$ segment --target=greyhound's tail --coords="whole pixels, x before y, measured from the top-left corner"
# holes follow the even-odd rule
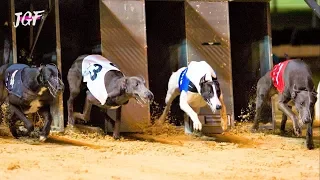
[[[5,64],[1,66],[0,67],[0,80],[4,80],[5,76],[5,72],[7,68],[8,68],[10,64]]]

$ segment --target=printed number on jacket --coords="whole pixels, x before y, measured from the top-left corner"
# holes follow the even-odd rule
[[[102,66],[99,64],[94,64],[94,65],[89,67],[90,77],[93,82],[97,77],[98,73],[102,70]]]

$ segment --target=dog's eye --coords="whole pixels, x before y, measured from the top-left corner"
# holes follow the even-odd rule
[[[304,102],[301,102],[300,105],[304,105]]]
[[[137,82],[136,85],[136,87],[140,84]]]

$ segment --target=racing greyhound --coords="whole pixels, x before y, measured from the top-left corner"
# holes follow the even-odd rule
[[[42,115],[45,121],[44,127],[40,133],[40,141],[45,141],[50,133],[52,118],[51,112],[54,100],[60,92],[64,92],[64,83],[62,82],[60,73],[56,65],[52,64],[42,65],[38,67],[30,67],[24,64],[6,64],[0,67],[0,76],[1,84],[0,88],[1,92],[1,103],[8,99],[10,115],[9,120],[9,127],[12,134],[15,138],[18,138],[15,124],[18,119],[23,121],[28,134],[34,129],[32,122],[26,118],[25,114],[32,114],[38,112]]]
[[[146,87],[144,78],[135,76],[129,77],[125,76],[114,64],[102,56],[100,55],[82,55],[75,60],[68,72],[67,78],[68,80],[70,91],[70,96],[67,103],[68,105],[68,125],[73,127],[75,123],[75,118],[86,121],[90,121],[90,116],[92,105],[94,105],[104,109],[117,109],[116,118],[114,121],[105,111],[106,120],[110,120],[114,127],[113,136],[114,139],[120,139],[120,120],[121,106],[127,104],[131,98],[135,98],[140,103],[152,102],[154,97],[153,93],[148,89]],[[85,105],[84,108],[83,113],[73,112],[73,106],[74,100],[80,92],[81,85],[84,86],[85,84],[88,89],[86,93]]]
[[[207,62],[203,61],[193,61],[189,63],[188,67],[183,67],[172,73],[168,83],[168,88],[165,101],[166,105],[163,113],[160,118],[161,121],[164,121],[170,109],[171,104],[174,99],[180,94],[180,99],[179,104],[181,109],[190,117],[193,122],[193,129],[190,128],[189,121],[185,119],[185,133],[190,134],[194,130],[197,131],[202,131],[202,125],[198,117],[199,112],[201,107],[208,105],[213,112],[217,110],[221,110],[220,113],[222,118],[222,122],[221,120],[223,130],[227,130],[227,121],[226,108],[224,102],[223,97],[217,77],[213,69]]]
[[[264,112],[264,107],[270,107],[271,97],[277,93],[278,93],[279,100],[278,98],[279,108],[283,113],[281,124],[281,131],[285,131],[285,126],[288,116],[293,122],[294,132],[296,136],[301,136],[301,127],[303,124],[307,124],[306,143],[308,149],[314,149],[312,128],[314,116],[314,107],[317,100],[317,94],[312,78],[312,74],[310,69],[302,60],[296,59],[291,60],[287,60],[276,65],[272,69],[259,79],[257,86],[256,113],[252,130],[255,131],[259,128],[259,121],[263,121],[263,119],[268,117],[262,117],[262,113]],[[299,114],[300,122],[298,118],[291,109],[291,103],[295,106]]]

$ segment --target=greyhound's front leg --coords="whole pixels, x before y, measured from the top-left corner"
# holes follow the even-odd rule
[[[293,126],[295,135],[299,137],[300,135],[301,137],[301,129],[298,124],[298,119],[297,117],[285,102],[280,100],[279,102],[279,109],[287,116],[291,118],[293,122]],[[278,98],[280,99],[280,97]]]
[[[313,136],[313,128],[312,130],[313,123],[313,119],[312,122],[311,122],[307,125],[306,140],[306,145],[309,150],[314,149]]]
[[[226,131],[228,128],[228,124],[227,113],[226,108],[223,97],[223,94],[221,94],[219,98],[219,99],[221,103],[222,107],[220,111],[220,115],[222,119],[221,124],[223,131]]]
[[[188,101],[187,93],[184,91],[182,91],[180,97],[180,106],[181,110],[182,110],[190,117],[193,122],[193,129],[197,131],[201,131],[202,129],[202,125],[198,117],[198,115],[197,113],[193,111],[193,109],[189,106]]]
[[[281,131],[281,133],[285,133],[285,128],[287,120],[287,115],[283,113],[282,112],[282,117],[280,129]],[[291,109],[289,110],[292,110],[292,106],[287,106]]]
[[[116,108],[116,119],[114,120],[106,113],[108,112],[104,112],[105,118],[105,124],[109,123],[106,121],[110,121],[111,125],[112,123],[113,129],[113,138],[117,140],[118,139],[120,139],[120,132],[121,116],[121,108],[120,106],[117,110]]]
[[[11,133],[14,138],[18,138],[18,134],[16,129],[16,125],[15,125],[18,118],[17,117],[15,114],[11,114],[13,115],[10,115],[9,122],[9,128]]]
[[[49,134],[51,129],[52,117],[51,113],[50,112],[51,107],[48,107],[44,108],[39,112],[42,117],[44,118],[45,122],[43,127],[40,133],[39,141],[44,142],[47,138]]]
[[[306,140],[306,145],[309,150],[314,149],[313,136],[313,122],[315,114],[315,112],[313,109],[311,112],[311,118],[312,118],[311,122],[307,125]]]
[[[34,129],[34,126],[32,122],[26,118],[26,116],[22,113],[20,109],[19,109],[15,106],[11,104],[10,103],[10,108],[12,112],[13,113],[21,120],[24,122],[24,126],[27,130],[28,135],[31,131],[35,130]]]
[[[120,139],[120,132],[121,116],[121,106],[117,109],[116,110],[116,118],[114,127],[113,136],[114,139]]]
[[[73,115],[75,119],[77,118],[87,122],[88,121],[90,120],[90,117],[92,105],[91,101],[93,97],[94,98],[92,94],[88,91],[87,92],[87,93],[85,101],[85,105],[83,111],[83,113],[75,112]]]

